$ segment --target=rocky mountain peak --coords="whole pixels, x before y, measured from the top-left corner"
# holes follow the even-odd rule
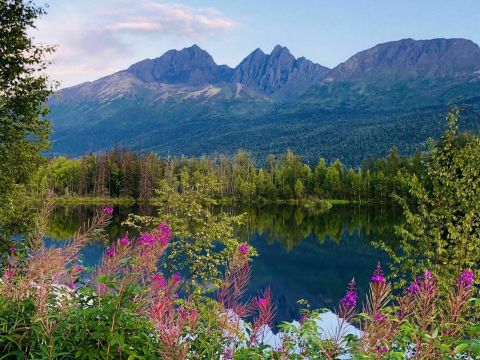
[[[405,39],[379,44],[371,48],[358,53],[343,63],[336,67],[328,77],[328,81],[343,80],[359,80],[366,79],[370,82],[383,81],[383,82],[412,80],[417,79],[432,79],[453,78],[470,74],[480,68],[480,49],[477,44],[465,39],[440,39],[422,40]]]
[[[193,85],[197,85],[215,83],[224,80],[224,77],[229,77],[228,70],[225,66],[218,66],[208,52],[202,49],[197,45],[190,46],[181,50],[170,50],[158,58],[144,60],[129,67],[126,71],[146,82],[169,83],[183,83]]]
[[[276,45],[273,49],[270,55],[272,58],[283,57],[291,57],[295,59],[291,54],[288,48],[280,45]]]
[[[247,56],[234,70],[233,81],[256,88],[268,94],[272,94],[277,92],[286,94],[286,91],[281,89],[292,87],[300,93],[321,79],[320,73],[324,74],[326,69],[320,65],[309,62],[312,66],[302,66],[307,60],[304,58],[296,59],[287,48],[277,44],[269,55],[265,54],[262,50],[257,49]]]

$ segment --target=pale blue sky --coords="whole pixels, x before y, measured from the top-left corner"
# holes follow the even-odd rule
[[[210,53],[218,64],[236,65],[250,52],[258,47],[269,53],[276,44],[286,45],[296,57],[304,56],[315,62],[332,67],[344,61],[357,52],[383,42],[405,38],[424,39],[443,37],[464,37],[480,44],[480,0],[403,0],[399,1],[379,0],[221,0],[179,0],[175,1],[147,0],[47,0],[50,6],[48,15],[43,18],[39,25],[38,39],[43,42],[56,43],[59,47],[55,65],[50,71],[52,76],[66,86],[97,78],[125,68],[133,62],[146,58],[158,57],[167,50],[173,48],[179,49],[196,43]]]

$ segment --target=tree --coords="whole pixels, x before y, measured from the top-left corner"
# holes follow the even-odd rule
[[[201,287],[213,283],[218,284],[222,268],[238,248],[239,244],[233,229],[241,223],[242,216],[229,215],[225,212],[216,212],[212,206],[215,202],[211,200],[211,196],[217,191],[219,183],[215,178],[204,176],[194,186],[189,183],[188,174],[184,171],[177,186],[171,186],[163,179],[156,191],[157,196],[155,204],[158,208],[158,218],[138,216],[131,214],[125,224],[136,231],[148,230],[154,224],[167,223],[175,236],[170,243],[166,262],[162,262],[160,266],[169,276],[176,272],[182,273],[185,277],[185,286],[191,286],[198,291],[208,291],[208,287]],[[181,193],[177,189],[181,187]]]
[[[295,183],[294,191],[297,199],[302,199],[304,195],[304,190],[305,188],[303,183],[302,180],[298,179],[297,179]]]
[[[429,157],[424,178],[419,178],[415,175],[410,177],[410,189],[411,201],[397,197],[404,208],[406,222],[397,229],[401,239],[402,255],[390,250],[396,262],[394,269],[400,276],[417,273],[426,268],[432,270],[446,279],[456,275],[465,269],[478,269],[480,262],[480,186],[480,137],[471,137],[459,144],[457,133],[457,124],[458,110],[454,109],[448,115],[449,127],[436,147],[431,141]]]
[[[35,28],[35,21],[44,14],[44,9],[35,5],[33,1],[9,0],[1,0],[0,5],[0,233],[4,236],[4,240],[9,237],[9,233],[19,231],[15,226],[11,226],[12,214],[19,210],[14,208],[20,201],[13,201],[13,192],[18,184],[25,184],[42,159],[41,152],[47,149],[49,145],[50,123],[44,118],[48,112],[45,102],[53,90],[48,78],[44,73],[48,63],[46,56],[53,51],[52,47],[35,44],[30,34],[31,30]]]

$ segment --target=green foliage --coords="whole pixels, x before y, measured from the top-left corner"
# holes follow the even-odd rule
[[[414,175],[409,180],[409,198],[414,201],[408,202],[403,198],[398,198],[405,210],[406,222],[398,228],[398,233],[402,240],[401,244],[402,254],[391,252],[396,264],[395,269],[400,275],[417,274],[422,269],[429,268],[440,274],[446,279],[467,268],[478,269],[480,262],[480,200],[480,137],[458,136],[457,122],[458,110],[454,109],[448,116],[449,128],[436,146],[431,144],[430,155],[424,176],[420,178]]]
[[[132,227],[138,231],[147,226],[162,222],[167,223],[175,234],[175,238],[171,243],[164,270],[168,274],[179,272],[185,275],[188,285],[200,290],[200,285],[212,283],[218,285],[222,268],[230,257],[236,252],[239,244],[237,239],[234,235],[234,226],[241,223],[241,215],[230,215],[224,212],[215,211],[214,204],[210,197],[215,192],[219,185],[215,178],[197,176],[195,185],[191,185],[188,175],[184,171],[174,189],[164,180],[158,189],[156,204],[159,208],[158,217],[142,217],[131,215],[124,224]]]
[[[11,235],[26,230],[21,226],[28,222],[25,212],[22,216],[22,202],[16,200],[22,195],[18,189],[18,184],[25,184],[38,165],[43,161],[41,152],[47,149],[49,144],[50,124],[44,117],[48,112],[45,102],[52,89],[49,84],[48,79],[44,74],[47,64],[45,57],[54,50],[50,47],[38,45],[33,42],[30,31],[35,28],[35,22],[44,12],[43,8],[37,6],[31,1],[23,1],[5,0],[0,3],[0,149],[0,249],[2,253],[8,248],[8,240]],[[20,218],[15,216],[21,214]]]
[[[69,306],[65,311],[56,307],[54,298],[50,299],[51,311],[48,312],[48,318],[39,320],[32,297],[21,301],[14,301],[2,298],[0,305],[0,352],[5,359],[116,359],[121,352],[124,358],[139,359],[161,359],[155,354],[158,349],[158,344],[152,336],[153,331],[151,325],[145,317],[138,316],[138,309],[127,295],[99,297],[95,295],[90,287],[79,290],[78,297],[72,300],[77,302],[76,307]]]
[[[209,196],[222,202],[261,203],[296,203],[303,205],[317,203],[321,200],[338,199],[359,202],[390,203],[392,193],[407,195],[407,173],[421,175],[423,170],[422,155],[418,152],[412,158],[400,157],[394,147],[389,156],[384,159],[367,159],[360,169],[346,168],[338,159],[328,166],[324,158],[311,166],[291,151],[287,151],[279,160],[270,155],[263,166],[257,166],[248,153],[240,150],[232,160],[222,156],[215,158],[162,158],[153,154],[138,154],[125,150],[114,149],[110,152],[86,156],[80,159],[54,158],[38,170],[32,179],[30,189],[35,197],[40,195],[47,189],[54,189],[55,193],[66,198],[79,196],[98,197],[121,197],[130,196],[144,200],[154,197],[162,182],[178,190],[177,184],[182,182],[194,187],[203,179],[216,183]]]
[[[152,337],[153,330],[148,320],[144,317],[138,316],[139,308],[132,300],[132,294],[125,293],[100,297],[95,296],[91,288],[86,287],[80,291],[79,306],[73,308],[67,312],[57,331],[57,336],[61,337],[61,349],[68,354],[74,354],[75,358],[82,359],[113,359],[118,357],[120,352],[124,358],[146,359],[158,359],[155,353],[158,349],[158,344]]]

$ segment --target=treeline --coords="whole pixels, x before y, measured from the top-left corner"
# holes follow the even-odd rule
[[[358,201],[388,202],[392,193],[405,195],[407,190],[407,174],[421,174],[424,167],[421,154],[417,152],[411,157],[403,157],[399,155],[396,148],[392,148],[388,156],[382,159],[368,159],[357,169],[344,167],[338,159],[329,165],[323,158],[312,165],[303,162],[301,158],[289,150],[279,158],[269,155],[262,166],[257,166],[247,152],[241,150],[233,157],[221,156],[213,158],[160,157],[154,154],[139,154],[126,149],[117,148],[103,153],[85,155],[78,159],[59,157],[52,158],[34,174],[31,186],[32,193],[37,194],[47,189],[53,189],[56,194],[64,196],[127,197],[138,199],[148,199],[155,196],[156,189],[165,184],[181,189],[182,184],[196,185],[207,179],[216,182],[216,193],[211,195],[220,198],[228,198],[245,202],[301,200],[306,199],[340,199]]]

